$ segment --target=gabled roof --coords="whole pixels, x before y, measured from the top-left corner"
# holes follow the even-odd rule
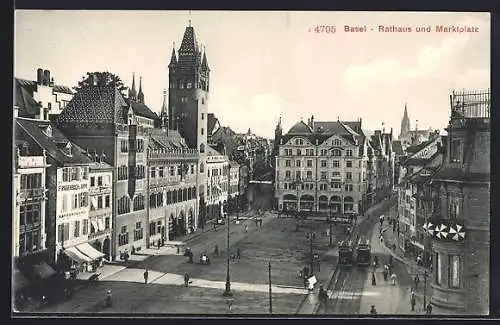
[[[82,149],[68,139],[55,127],[50,122],[40,120],[21,118],[16,118],[16,138],[24,139],[29,142],[33,143],[46,150],[46,154],[51,157],[62,165],[69,164],[87,164],[93,161],[86,155]],[[71,156],[66,154],[63,149],[67,143],[70,143],[72,147],[72,152]],[[52,136],[50,137],[43,132],[50,124],[52,131]]]
[[[215,127],[217,125],[218,121],[218,120],[213,113],[208,113],[207,116],[207,134],[212,135]]]
[[[401,141],[397,140],[394,140],[392,143],[392,149],[395,153],[397,155],[404,155],[404,153]]]
[[[21,86],[26,87],[30,87],[34,90],[36,91],[38,85],[36,81],[19,78],[15,78],[15,79]],[[53,91],[56,92],[62,93],[73,94],[73,92],[70,87],[69,87],[62,85],[54,85],[53,87]]]
[[[406,148],[407,153],[415,153],[421,150],[431,143],[434,142],[435,139],[431,139],[426,141],[425,141],[416,145],[413,145]]]
[[[208,156],[223,156],[225,155],[221,153],[216,150],[212,147],[211,146],[207,146],[207,148],[206,152]]]
[[[414,158],[410,157],[408,158],[401,163],[404,165],[424,165],[429,162],[430,162],[437,156],[441,154],[441,152],[437,151],[430,157],[428,158]]]
[[[184,140],[181,136],[177,130],[168,130],[168,132],[161,129],[150,129],[150,136],[151,142],[150,140],[148,144],[148,148],[153,149],[188,149],[188,147]]]
[[[289,130],[287,134],[290,135],[308,135],[312,134],[312,130],[311,129],[307,124],[302,121],[301,121],[299,122],[298,122]]]
[[[144,104],[137,101],[131,100],[130,99],[126,101],[131,105],[133,110],[135,114],[139,116],[144,117],[155,120],[159,118],[157,114],[152,111],[149,107]]]
[[[18,106],[19,110],[18,115],[21,116],[33,116],[39,114],[39,110],[40,106],[33,97],[29,90],[25,87],[26,83],[21,79],[15,78],[14,87],[15,94],[14,95],[14,106]]]
[[[94,123],[120,123],[125,124],[126,120],[125,116],[128,109],[125,101],[119,91],[113,86],[89,86],[81,89],[74,95],[72,99],[58,117],[58,122],[71,122]]]

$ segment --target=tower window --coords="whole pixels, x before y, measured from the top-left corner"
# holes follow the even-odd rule
[[[178,87],[179,89],[183,89],[184,87],[184,85],[182,80],[181,79],[178,83]]]
[[[204,135],[204,128],[201,128],[201,135]]]
[[[201,113],[201,119],[204,120],[204,113]]]
[[[202,98],[202,104],[206,103],[205,102],[204,98]]]

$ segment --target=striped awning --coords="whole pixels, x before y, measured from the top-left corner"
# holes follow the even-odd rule
[[[81,252],[75,247],[72,247],[68,248],[63,251],[66,255],[79,264],[89,262],[91,261],[91,258]]]
[[[87,256],[92,260],[95,260],[104,256],[104,254],[91,246],[87,243],[86,243],[76,246],[76,247],[80,252]]]

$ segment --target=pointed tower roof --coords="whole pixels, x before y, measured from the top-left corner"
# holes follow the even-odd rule
[[[167,96],[167,92],[165,88],[163,91],[163,102],[161,110],[161,115],[166,114],[168,114]]]
[[[178,52],[178,66],[180,70],[191,70],[199,66],[198,60],[200,52],[194,29],[190,24],[185,30],[182,42]]]
[[[210,68],[209,68],[206,56],[206,51],[204,47],[203,52],[203,56],[201,65],[202,69],[202,70],[209,71],[210,71]]]
[[[138,96],[137,94],[138,102],[139,102],[143,104],[144,104],[144,94],[142,90],[142,76],[140,76],[139,87]]]
[[[407,103],[405,103],[405,105],[403,119],[409,119],[407,109]]]
[[[136,90],[135,87],[135,73],[133,73],[133,77],[131,89],[130,87],[129,92],[129,98],[135,100],[137,96]]]
[[[168,67],[171,68],[176,66],[177,64],[177,58],[175,50],[175,41],[173,44],[172,54],[171,55],[171,59]]]

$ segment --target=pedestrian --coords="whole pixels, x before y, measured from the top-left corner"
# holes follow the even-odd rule
[[[397,277],[395,273],[392,273],[391,275],[392,285],[394,286],[396,285],[396,281]]]
[[[248,231],[248,226],[246,223],[244,227],[244,232],[247,233]]]
[[[217,244],[216,243],[214,250],[214,255],[216,258],[219,254],[219,249]]]
[[[376,310],[375,305],[371,305],[370,314],[375,315],[377,315],[377,311]]]
[[[418,286],[420,282],[420,280],[418,274],[415,276],[414,283],[415,281],[415,290],[418,290]]]
[[[240,255],[241,257],[240,252],[240,248],[237,248],[236,253],[236,257],[239,261],[240,259]]]
[[[388,280],[388,272],[387,265],[384,266],[383,275],[384,281],[387,282]]]
[[[184,283],[185,287],[188,287],[189,283],[190,277],[188,273],[185,273],[184,276]]]
[[[159,239],[158,238],[157,245],[157,249],[160,249],[161,244],[161,240]]]
[[[415,294],[412,290],[411,295],[411,299],[410,297],[411,301],[410,301],[411,303],[411,311],[415,311],[415,309],[416,301]]]
[[[145,284],[147,284],[148,280],[148,272],[147,268],[146,268],[143,275],[144,277]]]
[[[376,279],[375,274],[376,273],[372,272],[372,286],[376,286]]]
[[[432,313],[432,306],[429,302],[429,304],[427,304],[426,309],[426,313],[427,315],[431,315]]]
[[[255,221],[255,227],[258,227],[258,220],[256,217],[254,221]]]

